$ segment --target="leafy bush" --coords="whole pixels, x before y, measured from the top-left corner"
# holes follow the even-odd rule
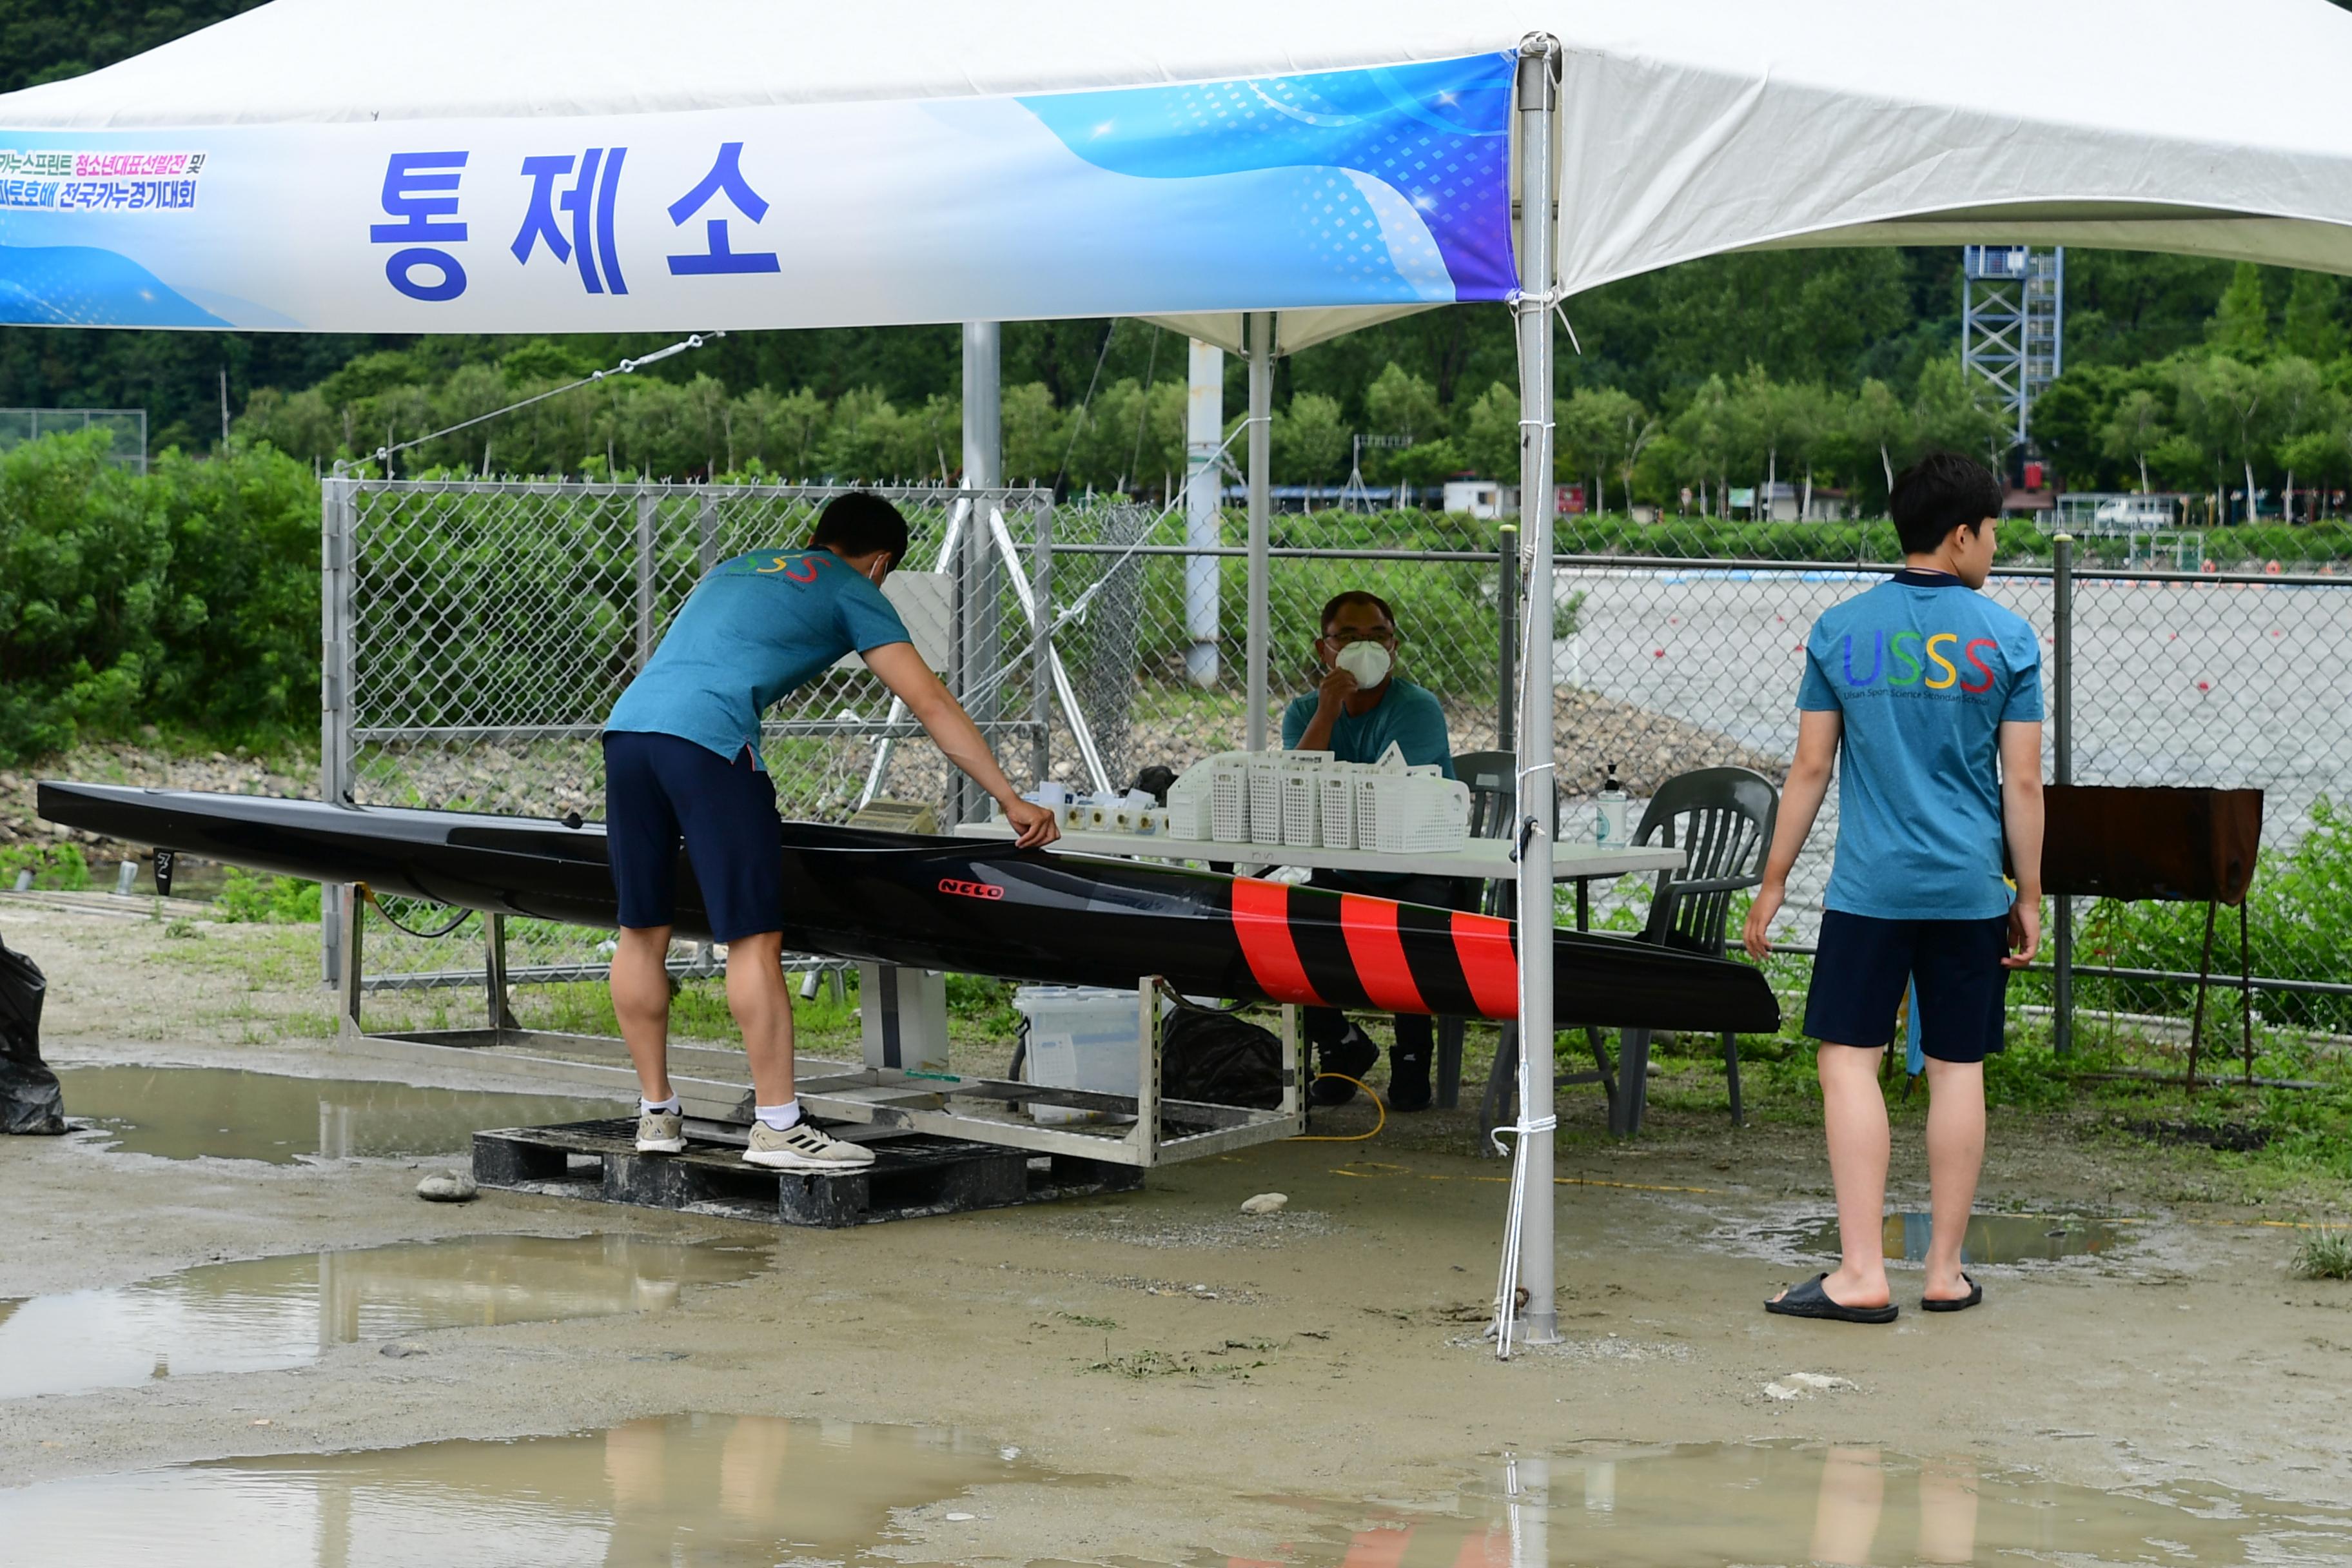
[[[36,886],[62,890],[84,890],[93,884],[89,866],[79,846],[69,843],[0,847],[0,886],[13,887],[17,874],[28,868],[34,873]]]
[[[317,923],[321,918],[321,889],[319,883],[300,879],[253,873],[231,867],[215,905],[217,918],[231,922],[290,924]]]
[[[209,461],[166,451],[144,476],[109,464],[105,434],[44,437],[0,455],[0,763],[67,748],[84,733],[124,733],[145,724],[199,731],[215,743],[277,742],[305,730],[318,680],[318,487],[309,468],[267,447],[233,447]]]

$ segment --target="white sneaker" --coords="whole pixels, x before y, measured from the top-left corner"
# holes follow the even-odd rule
[[[805,1116],[786,1131],[779,1131],[762,1122],[755,1121],[742,1159],[749,1164],[772,1169],[821,1173],[843,1173],[864,1170],[875,1163],[875,1155],[867,1149],[835,1139],[815,1127]]]
[[[682,1111],[642,1110],[635,1138],[635,1151],[640,1153],[683,1153],[688,1144],[682,1130]]]

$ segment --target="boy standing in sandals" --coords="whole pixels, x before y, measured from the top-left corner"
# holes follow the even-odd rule
[[[1748,952],[1762,959],[1791,867],[1811,828],[1835,763],[1840,782],[1838,836],[1803,1029],[1816,1039],[1828,1149],[1839,1211],[1842,1264],[1765,1303],[1773,1313],[1875,1324],[1895,1320],[1881,1240],[1891,1135],[1878,1074],[1908,984],[1915,980],[1930,1100],[1926,1131],[1933,1225],[1920,1305],[1928,1311],[1961,1310],[1982,1300],[1982,1289],[1962,1271],[1961,1247],[1981,1163],[1985,1133],[1983,1058],[2002,1046],[2007,973],[2030,962],[2038,947],[2042,819],[2039,639],[2028,621],[1979,594],[1993,561],[2001,489],[1991,472],[1963,457],[1938,453],[1898,476],[1890,502],[1906,565],[1890,580],[1822,614],[1806,642],[1797,752],[1785,789],[1781,824],[1742,933]],[[2001,874],[2004,837],[2016,883],[2013,898]]]

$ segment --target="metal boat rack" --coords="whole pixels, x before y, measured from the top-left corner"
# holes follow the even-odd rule
[[[1270,1110],[1171,1100],[1162,1096],[1162,981],[1150,974],[1139,977],[1139,1094],[1126,1097],[948,1072],[939,973],[868,963],[861,985],[865,1060],[856,1064],[802,1058],[796,1087],[804,1108],[822,1121],[858,1124],[859,1142],[897,1133],[922,1133],[1056,1155],[1148,1168],[1292,1137],[1305,1130],[1297,1010],[1280,1008],[1283,1102]],[[501,917],[488,916],[487,1028],[371,1032],[362,1026],[364,899],[350,897],[341,904],[343,961],[338,989],[339,1030],[348,1047],[412,1061],[497,1058],[547,1081],[621,1096],[634,1093],[635,1079],[623,1042],[613,1037],[530,1030],[516,1026],[507,1008]],[[740,1049],[672,1042],[672,1081],[687,1112],[688,1131],[720,1138],[753,1121],[753,1098]],[[1064,1108],[1079,1119],[1046,1123],[1027,1114],[1030,1107]]]

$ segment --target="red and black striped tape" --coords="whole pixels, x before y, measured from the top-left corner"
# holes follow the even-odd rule
[[[1265,994],[1276,1001],[1386,1012],[1510,1018],[1517,1014],[1517,961],[1510,921],[1246,877],[1232,881],[1231,921],[1251,975]]]

